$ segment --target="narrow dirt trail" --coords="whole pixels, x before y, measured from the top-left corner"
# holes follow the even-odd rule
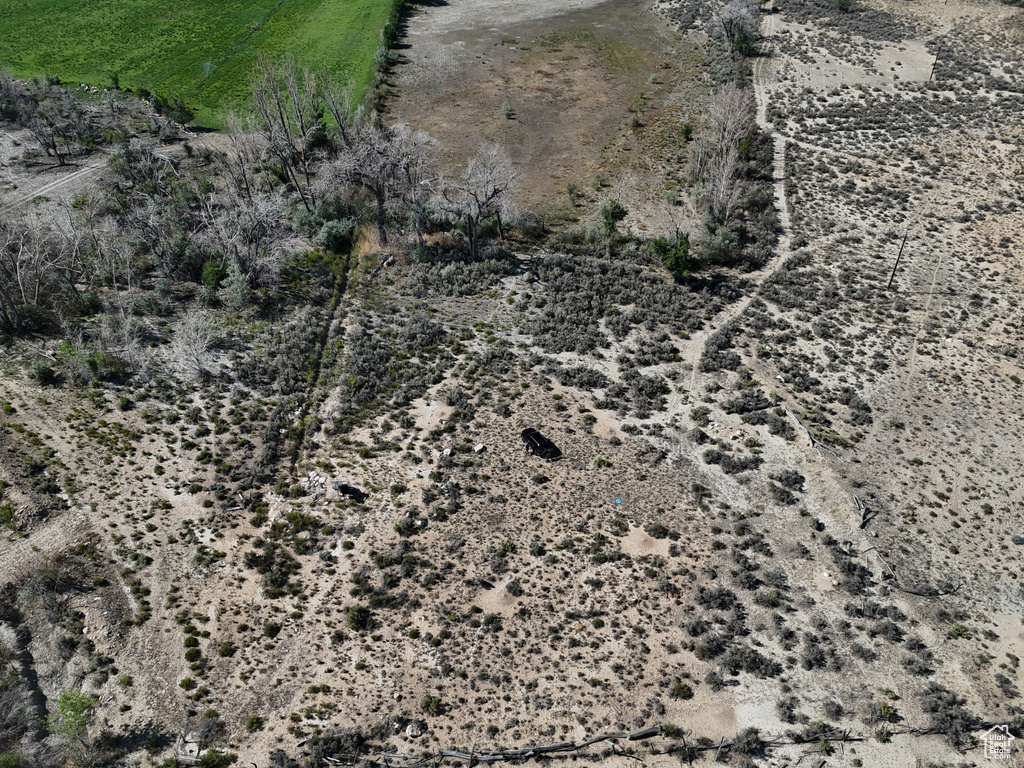
[[[738,318],[758,295],[760,286],[776,271],[791,247],[791,219],[785,192],[786,169],[785,165],[787,138],[777,133],[773,138],[773,182],[775,206],[778,217],[778,239],[772,259],[754,276],[755,284],[740,300],[731,304],[712,319],[708,326],[692,336],[683,357],[690,365],[690,378],[689,389],[691,393],[695,390],[700,360],[708,339],[713,332]],[[752,76],[756,107],[756,119],[758,128],[769,133],[773,128],[767,121],[768,92],[767,85],[774,73],[770,65],[773,48],[770,41],[775,32],[775,15],[769,7],[762,24],[763,43],[761,56],[753,63]],[[682,402],[682,394],[673,398],[670,408],[674,409]]]

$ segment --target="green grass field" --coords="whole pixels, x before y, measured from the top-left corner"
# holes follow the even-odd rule
[[[183,97],[196,111],[199,122],[216,125],[218,113],[247,101],[249,75],[258,53],[291,54],[301,65],[352,78],[361,93],[371,82],[373,57],[393,4],[392,0],[96,0],[3,0],[0,15],[0,64],[18,76],[56,75],[63,81],[109,87],[116,73],[122,88],[146,88],[165,97]]]

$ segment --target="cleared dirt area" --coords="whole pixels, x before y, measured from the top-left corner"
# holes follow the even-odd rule
[[[106,166],[107,156],[100,154],[76,159],[66,166],[58,166],[53,162],[25,160],[27,154],[32,155],[34,141],[27,130],[0,132],[0,215],[13,216],[16,209],[23,209],[32,205],[42,206],[51,201],[68,202],[90,186],[103,171]]]
[[[521,174],[519,202],[526,209],[572,217],[577,213],[565,190],[574,184],[585,195],[619,181],[623,170],[639,166],[648,170],[652,159],[639,149],[641,126],[653,125],[649,132],[666,134],[700,113],[707,90],[694,67],[694,45],[635,2],[575,2],[503,5],[477,2],[423,7],[412,17],[394,76],[395,95],[388,102],[388,116],[431,134],[453,170],[486,141],[505,146]],[[626,181],[643,185],[650,199],[650,180],[646,178]],[[664,187],[653,194],[654,206],[661,205]]]

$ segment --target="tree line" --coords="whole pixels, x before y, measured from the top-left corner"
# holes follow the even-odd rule
[[[46,328],[67,330],[82,313],[96,307],[100,289],[126,301],[144,284],[165,295],[181,283],[195,283],[200,301],[239,310],[263,292],[276,290],[293,259],[313,244],[340,254],[349,248],[359,222],[370,220],[378,246],[389,247],[398,228],[422,245],[426,233],[454,227],[464,233],[469,259],[477,259],[487,229],[495,222],[500,233],[508,219],[517,174],[505,153],[497,146],[483,146],[456,175],[440,172],[430,137],[402,126],[385,124],[377,113],[353,102],[352,88],[287,61],[276,62],[264,57],[253,71],[251,115],[229,115],[223,151],[194,148],[187,139],[175,149],[180,127],[148,105],[113,92],[89,103],[72,91],[44,79],[24,84],[0,73],[0,118],[12,128],[28,130],[38,144],[37,155],[63,165],[108,143],[116,147],[108,162],[114,179],[62,206],[58,215],[46,218],[6,217],[0,224],[0,327],[10,334]]]

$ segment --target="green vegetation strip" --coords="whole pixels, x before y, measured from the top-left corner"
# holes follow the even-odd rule
[[[143,88],[167,98],[181,97],[195,109],[200,122],[213,124],[225,109],[246,103],[251,66],[262,51],[272,56],[293,55],[300,65],[327,72],[336,77],[350,76],[360,94],[372,85],[375,53],[382,40],[390,38],[401,0],[267,0],[255,3],[244,0],[179,0],[173,4],[160,0],[92,0],[83,3],[64,0],[5,0],[0,20],[0,65],[21,78],[49,74],[69,83],[82,82],[101,87]]]

